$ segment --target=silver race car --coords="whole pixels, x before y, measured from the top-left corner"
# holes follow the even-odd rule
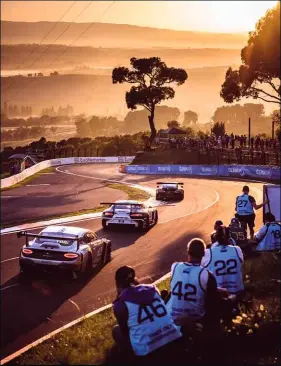
[[[147,230],[158,222],[158,211],[154,208],[145,205],[144,203],[133,200],[119,200],[113,203],[107,202],[103,202],[100,204],[107,205],[111,206],[102,213],[102,225],[104,229],[106,229],[111,226],[133,227],[138,229]]]
[[[156,196],[156,200],[183,200],[184,198],[184,192],[183,183],[175,182],[157,182]]]
[[[91,272],[91,270],[110,261],[111,257],[111,244],[110,240],[104,238],[100,238],[93,232],[87,229],[77,227],[65,226],[48,226],[38,234],[35,234],[24,231],[18,232],[16,236],[20,237],[26,236],[26,244],[21,248],[19,259],[19,264],[22,272],[33,268],[46,269],[50,270],[55,269],[69,270],[79,275],[82,273],[86,274]],[[34,238],[30,242],[29,238]]]

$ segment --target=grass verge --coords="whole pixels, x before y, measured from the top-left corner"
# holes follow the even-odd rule
[[[128,194],[128,199],[137,200],[145,200],[149,198],[150,196],[149,194],[139,189],[127,186],[123,184],[109,184],[106,186],[113,189],[117,189],[123,191]],[[61,218],[65,218],[73,216],[77,216],[87,214],[102,212],[102,211],[107,207],[102,205],[97,207],[89,209],[84,209],[80,210],[59,215],[44,217],[39,218],[38,221],[34,222],[35,223],[44,220],[44,221],[49,220]],[[1,222],[1,229],[2,229],[13,226],[19,225],[18,221],[14,222],[11,222],[3,224]],[[22,224],[30,222],[30,219],[26,218],[28,219],[22,219],[19,224]]]
[[[22,187],[34,180],[34,179],[39,177],[43,174],[45,173],[49,173],[54,172],[55,168],[53,167],[49,167],[47,168],[42,170],[38,172],[33,175],[26,178],[20,182],[12,186],[5,188],[1,188],[1,192],[9,190],[16,188]]]
[[[270,280],[275,279],[280,279],[280,257],[269,253],[248,260],[245,264],[244,276],[245,286],[252,292],[254,299],[251,308],[240,308],[242,316],[237,316],[229,327],[221,323],[221,330],[218,334],[213,332],[211,334],[200,332],[194,334],[182,343],[171,345],[174,351],[167,354],[162,350],[153,361],[154,364],[185,364],[187,359],[192,360],[192,364],[245,364],[249,365],[280,364],[280,286]],[[58,334],[54,337],[37,346],[9,363],[21,365],[45,365],[49,364],[56,365],[93,364],[126,364],[126,355],[114,354],[113,340],[111,333],[112,327],[115,323],[115,319],[111,308],[110,308]],[[169,288],[169,278],[158,285],[159,289]],[[135,359],[130,359],[130,364],[141,364]]]

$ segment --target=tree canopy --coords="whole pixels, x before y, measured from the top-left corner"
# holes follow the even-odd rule
[[[198,121],[198,114],[196,112],[189,110],[185,112],[184,113],[184,119],[183,123],[184,125],[188,125],[192,123],[196,124]]]
[[[242,64],[238,70],[233,70],[230,66],[225,75],[225,80],[222,85],[220,95],[226,103],[231,103],[239,100],[244,97],[248,98],[251,97],[255,99],[259,98],[264,101],[279,104],[281,103],[280,88],[280,1],[276,6],[266,12],[265,16],[260,19],[257,23],[254,31],[249,33],[249,37],[247,45],[242,49],[241,54]]]
[[[137,109],[137,106],[141,106],[148,110],[150,114],[148,117],[151,134],[147,144],[148,149],[156,136],[155,119],[155,106],[165,100],[174,98],[175,92],[173,88],[169,84],[174,83],[179,86],[183,84],[188,78],[186,71],[180,68],[168,67],[159,57],[143,58],[138,59],[134,57],[130,59],[131,70],[126,67],[118,67],[113,69],[112,76],[112,80],[114,84],[128,82],[126,83],[134,84],[125,96],[127,107],[132,110]]]

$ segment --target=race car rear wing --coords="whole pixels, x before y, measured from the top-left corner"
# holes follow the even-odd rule
[[[159,185],[168,184],[173,184],[182,185],[183,187],[184,183],[180,182],[158,182],[155,184]]]
[[[123,206],[121,205],[126,206],[140,206],[144,204],[140,202],[141,203],[127,203],[123,202],[125,203],[113,202],[100,202],[101,205],[106,205],[113,206],[113,210],[114,208],[115,204],[116,205],[120,206],[119,205]]]
[[[77,251],[79,248],[79,243],[78,236],[71,237],[51,236],[40,234],[42,235],[38,234],[30,233],[26,231],[21,231],[17,233],[17,237],[20,238],[24,236],[25,236],[26,240],[26,244],[25,244],[28,248],[29,244],[28,240],[29,236],[31,238],[50,239],[64,241],[72,241],[77,240]]]

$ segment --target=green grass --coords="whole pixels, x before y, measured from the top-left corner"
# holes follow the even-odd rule
[[[235,319],[229,327],[222,323],[220,333],[201,333],[197,331],[187,342],[194,342],[199,339],[199,349],[200,356],[192,354],[194,364],[203,364],[201,358],[205,359],[205,364],[210,362],[209,358],[213,348],[218,347],[215,357],[219,357],[216,364],[234,363],[239,364],[254,364],[258,365],[269,364],[280,364],[280,286],[276,284],[270,288],[269,283],[272,278],[280,279],[280,274],[277,270],[280,265],[280,258],[270,253],[246,260],[244,273],[246,284],[252,291],[254,298],[251,308],[240,307],[241,315]],[[112,351],[113,341],[111,333],[112,327],[116,322],[111,308],[110,308],[58,334],[53,338],[48,340],[27,352],[12,362],[22,365],[58,365],[63,364],[68,365],[79,364],[92,365],[104,363]],[[183,363],[188,359],[192,362],[189,356],[189,345],[183,345],[176,345],[174,351]],[[168,360],[161,352],[154,364],[162,364]],[[169,278],[158,285],[159,289],[169,288]],[[191,352],[195,352],[197,343],[192,343]],[[173,363],[173,357],[170,362]]]
[[[54,172],[55,168],[53,167],[49,167],[47,168],[42,170],[38,172],[33,175],[26,178],[20,182],[12,186],[5,188],[1,188],[1,192],[9,190],[16,188],[22,187],[34,180],[36,178],[40,177],[42,174],[47,173]]]
[[[109,184],[106,186],[113,189],[117,189],[123,191],[128,194],[128,199],[140,200],[140,201],[148,199],[150,196],[149,194],[139,189],[130,187],[123,184]],[[65,218],[73,216],[77,216],[81,215],[94,213],[101,212],[107,207],[102,205],[97,207],[88,209],[84,209],[63,214],[59,215],[55,215],[46,217],[41,217],[37,222],[44,220],[44,221],[49,220],[61,218]],[[3,224],[0,225],[1,229],[17,225],[20,223],[17,221],[7,223]],[[30,219],[26,218],[28,219],[21,219],[20,224],[22,224],[30,222]],[[41,172],[46,172],[47,170],[47,169],[43,171]]]
[[[147,200],[150,196],[147,192],[122,184],[115,183],[113,184],[109,184],[108,187],[115,189],[121,190],[126,193],[127,193],[128,197],[128,199],[133,200],[138,200],[142,201]]]

